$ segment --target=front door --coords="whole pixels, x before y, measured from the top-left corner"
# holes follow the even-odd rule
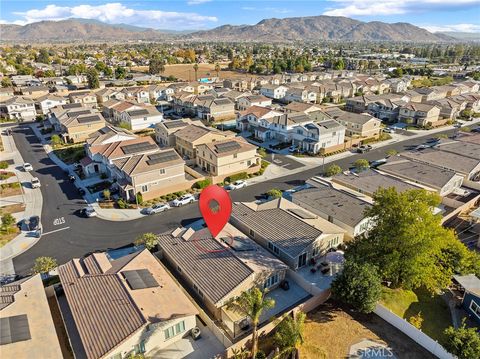
[[[306,265],[307,255],[307,253],[305,253],[301,254],[298,258],[298,268],[300,268]]]
[[[94,166],[94,172],[97,173],[99,172],[99,167],[96,163]]]

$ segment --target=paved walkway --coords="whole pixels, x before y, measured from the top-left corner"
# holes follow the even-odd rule
[[[36,238],[32,232],[22,231],[19,235],[0,249],[0,277],[4,275],[9,275],[14,273],[13,268],[12,259],[30,248],[41,238]],[[36,215],[40,217],[42,210],[43,198],[40,190],[29,188],[22,186],[23,194],[0,199],[1,206],[15,203],[25,203],[25,211],[13,215],[18,219],[25,218]],[[23,163],[23,159],[17,150],[12,136],[1,135],[4,150],[1,154],[2,159],[12,159],[14,164],[9,166],[7,170],[15,173],[20,183],[29,183],[33,177],[31,173],[23,171],[22,167]]]

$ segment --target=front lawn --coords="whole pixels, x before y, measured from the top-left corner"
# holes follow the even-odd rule
[[[68,164],[72,164],[79,161],[84,157],[86,156],[85,150],[84,149],[83,144],[75,144],[77,145],[73,145],[66,147],[59,148],[54,150],[55,155],[59,158],[65,163]]]
[[[443,344],[445,338],[443,331],[448,327],[452,325],[451,314],[447,304],[438,294],[432,296],[427,292],[423,290],[412,291],[408,290],[383,288],[382,298],[380,302],[399,316],[407,320],[421,312],[423,318],[423,322],[420,328],[423,332]]]
[[[15,173],[6,171],[0,171],[0,180],[5,180],[11,177],[14,177],[15,175]]]
[[[18,195],[22,194],[21,185],[18,181],[13,183],[1,184],[0,187],[0,196],[2,197],[6,197]]]
[[[8,228],[6,228],[3,226],[1,226],[0,231],[0,248],[7,244],[7,243],[13,239],[19,234],[20,234],[20,231],[15,225]]]

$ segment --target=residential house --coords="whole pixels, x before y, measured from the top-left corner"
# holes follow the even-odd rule
[[[223,86],[230,89],[241,92],[243,92],[253,89],[248,86],[248,84],[247,80],[239,79],[225,79],[223,82]]]
[[[19,121],[26,121],[35,119],[36,115],[35,105],[34,101],[28,98],[18,96],[14,96],[0,102],[0,115],[9,119],[13,119]]]
[[[296,112],[302,112],[306,114],[309,114],[313,112],[318,112],[316,111],[322,110],[322,107],[318,105],[309,103],[300,102],[292,101],[294,102],[290,102],[287,106],[283,107],[283,110],[289,113]]]
[[[71,103],[80,103],[83,105],[95,108],[97,107],[97,98],[95,94],[89,91],[80,91],[78,92],[70,92],[69,97]]]
[[[25,96],[35,100],[36,99],[38,98],[49,94],[49,88],[46,86],[28,86],[26,87],[21,87],[20,90],[22,96]]]
[[[439,121],[440,112],[440,108],[435,105],[424,103],[418,103],[410,102],[400,108],[399,115],[399,122],[411,123],[417,125],[422,126],[435,125],[435,123]]]
[[[387,163],[384,164],[379,167],[379,171],[392,175],[415,184],[435,190],[443,197],[459,189],[463,182],[463,177],[454,171],[448,169],[436,167],[426,163],[411,161],[406,158],[397,157],[395,158],[390,158]]]
[[[249,131],[254,132],[258,125],[262,123],[262,127],[268,127],[269,119],[282,114],[282,112],[266,107],[257,106],[253,106],[237,114],[237,129],[241,131]]]
[[[15,75],[10,77],[12,82],[16,87],[25,86],[27,85],[27,83],[37,80],[36,78],[35,78],[31,75]]]
[[[345,110],[351,112],[358,113],[362,113],[367,111],[368,107],[371,103],[373,103],[381,97],[377,95],[359,95],[361,96],[357,96],[350,98],[346,98]]]
[[[237,103],[237,109],[241,111],[243,111],[253,106],[267,107],[272,105],[272,100],[262,95],[248,95],[250,96],[245,96],[238,98]]]
[[[462,156],[475,159],[480,161],[480,144],[476,143],[473,141],[457,141],[449,139],[442,139],[434,148],[447,152],[458,154]]]
[[[63,117],[59,119],[61,131],[61,135],[66,143],[76,143],[83,142],[93,133],[104,127],[106,124],[105,120],[101,114],[97,112],[88,113],[84,114],[82,110],[78,112],[69,112]]]
[[[125,99],[129,100],[133,100],[140,104],[150,104],[150,95],[148,89],[147,89],[143,87],[129,87],[121,90],[122,93],[125,94]]]
[[[41,276],[37,275],[24,278],[0,287],[0,325],[1,329],[0,344],[0,355],[4,358],[33,358],[41,356],[45,358],[60,359],[64,357],[62,352],[54,323]]]
[[[437,100],[442,99],[440,98],[445,98],[447,95],[448,90],[439,86],[435,86],[437,87],[428,87],[416,88],[414,91],[418,93],[422,96],[422,102]]]
[[[188,335],[197,324],[195,316],[198,311],[164,267],[148,250],[145,249],[115,260],[110,260],[106,253],[95,253],[80,259],[75,258],[58,267],[61,291],[57,291],[58,300],[75,358],[97,359],[102,358],[123,358],[135,355],[155,356],[163,349]]]
[[[267,84],[269,85],[264,85],[260,88],[260,92],[262,95],[272,99],[279,100],[284,98],[288,89],[287,87],[280,85],[273,85]]]
[[[299,88],[291,87],[292,88],[288,88],[282,100],[287,103],[294,102],[294,101],[298,102],[315,103],[317,99],[317,95],[315,91],[309,90],[303,88]]]
[[[203,304],[207,311],[227,332],[231,338],[235,338],[249,330],[249,323],[247,318],[233,314],[227,305],[229,301],[240,295],[244,291],[257,287],[268,290],[270,296],[284,279],[287,271],[287,266],[263,249],[232,225],[228,223],[214,239],[206,228],[199,230],[179,228],[172,232],[158,235],[158,245],[160,255],[173,269],[177,278],[181,278],[190,292]],[[270,320],[272,313],[268,317],[264,314],[260,319],[261,323]]]
[[[379,119],[383,122],[388,123],[393,123],[397,122],[401,108],[407,104],[406,100],[398,99],[396,100],[379,98],[379,99],[373,102],[368,104],[368,113]]]
[[[210,96],[197,96],[194,102],[194,106],[196,107],[196,116],[201,119],[209,121],[214,121],[219,122],[227,120],[231,120],[235,119],[235,103],[228,98],[217,98]]]
[[[337,108],[328,108],[323,111],[326,113],[338,122],[345,127],[345,132],[347,136],[352,137],[370,138],[379,136],[381,129],[381,121],[378,119],[368,114],[364,113],[360,114],[348,112],[343,111]]]
[[[37,111],[42,114],[45,115],[54,107],[67,104],[68,102],[67,98],[55,95],[56,94],[47,94],[36,99],[35,102]]]
[[[123,111],[119,115],[120,123],[125,125],[133,131],[137,131],[142,130],[149,128],[153,128],[159,122],[163,121],[163,114],[157,110],[154,106],[146,105],[139,109],[130,109]]]
[[[307,265],[312,258],[318,258],[328,251],[337,247],[343,242],[345,230],[285,199],[281,198],[259,204],[254,202],[235,202],[232,206],[231,223],[263,247],[267,249],[278,257],[292,269],[296,270]]]
[[[349,239],[353,239],[357,236],[366,232],[372,226],[372,219],[364,215],[365,211],[372,207],[370,203],[360,198],[349,193],[326,186],[319,186],[316,188],[312,188],[299,191],[292,194],[292,202],[317,215],[342,228],[346,231],[345,236]]]
[[[322,151],[327,151],[329,148],[339,146],[344,144],[345,136],[345,127],[334,120],[322,120],[324,121],[307,122],[293,127],[291,133],[292,144],[301,151],[316,154]]]
[[[187,126],[193,122],[190,118],[184,118],[183,119],[175,120],[164,121],[160,122],[155,125],[155,138],[157,143],[162,147],[175,147],[176,142],[174,134],[179,130]],[[200,126],[204,126],[199,120],[195,123]]]
[[[458,275],[453,275],[453,281],[456,286],[455,291],[458,291],[461,296],[461,305],[468,315],[471,318],[480,326],[480,279],[472,273],[471,274],[462,276]]]
[[[198,145],[217,141],[221,141],[226,139],[235,137],[235,133],[227,131],[224,132],[211,128],[194,124],[191,124],[175,132],[174,136],[175,138],[175,148],[180,155],[185,158],[192,159],[196,159],[197,149]]]
[[[223,181],[223,179],[231,175],[243,172],[250,173],[256,172],[260,169],[261,159],[256,151],[257,147],[239,138],[231,138],[229,139],[199,144],[196,148],[197,152],[196,161],[197,165],[207,172],[210,176],[214,177],[214,183]]]

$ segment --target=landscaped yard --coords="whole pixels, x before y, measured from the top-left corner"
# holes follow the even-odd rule
[[[9,183],[0,185],[0,196],[2,197],[6,197],[18,195],[22,194],[21,185],[18,181],[13,183]]]
[[[304,359],[337,358],[346,358],[352,345],[366,339],[385,344],[393,349],[394,354],[399,358],[420,359],[434,358],[432,355],[402,333],[379,317],[374,314],[365,315],[352,311],[348,308],[344,308],[330,300],[307,315],[305,324],[304,343],[300,348],[300,357]]]
[[[111,182],[107,181],[103,181],[87,187],[90,193],[94,193],[102,191],[106,189],[109,189],[112,184]]]
[[[20,232],[20,230],[15,226],[10,227],[9,229],[3,228],[3,225],[0,229],[0,248],[7,244],[10,241],[17,236]]]
[[[451,314],[447,304],[439,295],[432,296],[425,291],[419,290],[415,292],[408,290],[383,288],[381,303],[393,312],[403,318],[407,320],[411,317],[417,315],[421,312],[423,319],[421,330],[434,339],[442,343],[445,338],[443,332],[448,327],[452,325]]]
[[[25,208],[24,204],[17,203],[17,204],[8,205],[6,206],[0,207],[0,214],[10,213],[11,214],[21,212],[25,210]]]
[[[5,180],[7,179],[15,176],[15,173],[6,171],[0,171],[0,180]]]
[[[55,155],[61,159],[61,160],[67,164],[72,164],[81,160],[86,154],[84,149],[83,144],[75,144],[77,145],[64,146],[66,147],[59,148],[54,150]]]

